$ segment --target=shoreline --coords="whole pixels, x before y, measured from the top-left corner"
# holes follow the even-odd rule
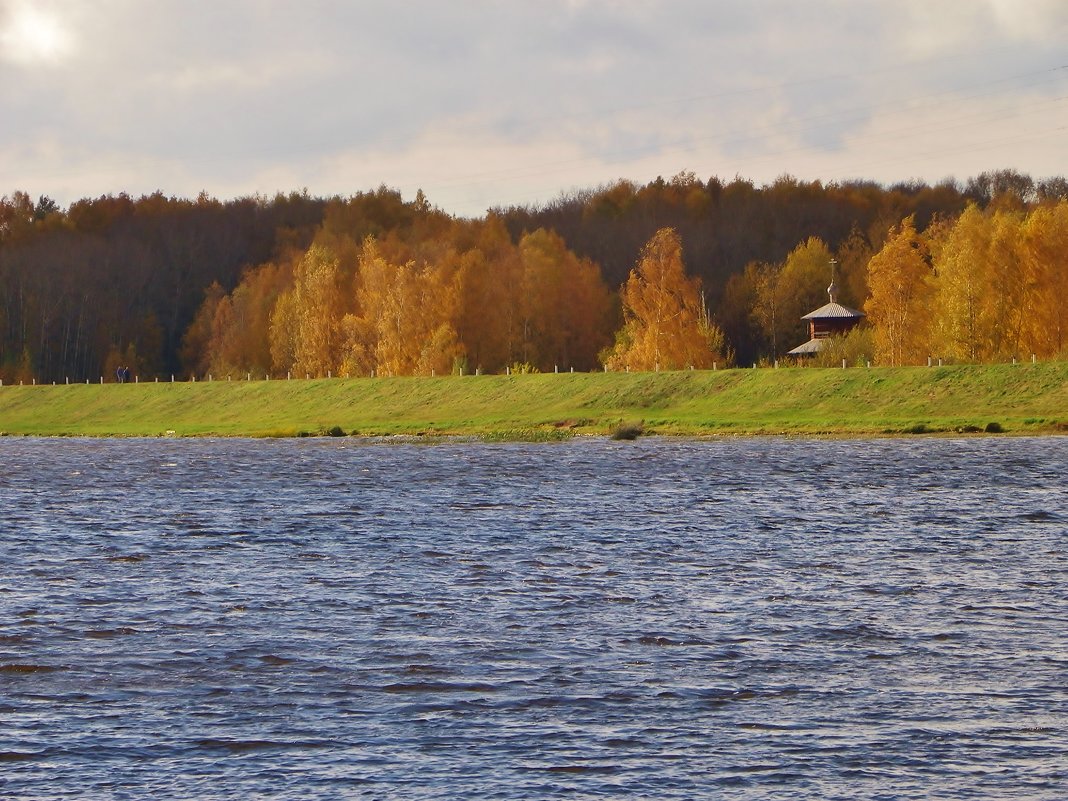
[[[81,440],[105,442],[136,441],[221,441],[247,441],[254,442],[305,439],[318,442],[339,440],[353,447],[402,447],[406,446],[443,447],[451,445],[469,445],[492,446],[525,445],[551,446],[581,443],[624,441],[605,435],[578,435],[564,439],[548,440],[515,438],[503,439],[459,435],[422,437],[349,435],[339,438],[323,435],[304,437],[228,435],[195,435],[179,437],[132,435],[73,435],[7,434],[0,431],[0,441],[74,441]],[[894,434],[797,434],[743,433],[724,435],[682,435],[648,434],[634,439],[701,443],[710,444],[739,440],[770,440],[857,443],[873,442],[885,440],[1006,440],[1058,439],[1066,436],[1065,431],[988,434],[931,433],[922,435]]]

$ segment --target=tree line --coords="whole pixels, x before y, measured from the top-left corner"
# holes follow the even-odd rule
[[[0,377],[9,382],[33,376],[42,380],[113,375],[116,365],[126,364],[143,376],[184,372],[179,353],[183,336],[203,297],[204,289],[214,281],[233,288],[246,265],[268,259],[279,247],[306,247],[321,219],[325,201],[301,193],[267,199],[249,198],[223,203],[202,195],[195,200],[170,199],[159,194],[134,199],[126,195],[79,200],[64,211],[44,195],[36,202],[24,191],[0,198]]]
[[[827,303],[826,287],[833,278],[841,301],[866,312],[866,323],[847,336],[830,342],[817,363],[836,364],[843,359],[893,366],[925,363],[930,359],[950,363],[982,363],[1023,358],[1062,359],[1068,357],[1068,200],[1049,200],[1027,206],[1017,197],[1005,196],[985,209],[971,202],[958,217],[936,217],[921,231],[913,214],[891,227],[878,250],[855,232],[835,252],[817,236],[800,243],[782,263],[751,263],[727,282],[722,310],[725,329],[738,341],[750,342],[757,359],[774,360],[809,337],[801,315]]]
[[[799,316],[825,302],[830,259],[837,259],[842,301],[869,311],[868,347],[882,362],[916,361],[923,350],[962,360],[998,359],[1016,347],[1056,356],[1060,311],[1013,315],[1012,309],[1037,308],[1062,287],[1067,184],[1061,177],[1038,182],[1013,171],[998,171],[958,183],[828,184],[784,178],[761,188],[741,179],[701,181],[689,172],[641,186],[626,181],[561,197],[545,206],[493,209],[480,219],[457,219],[431,206],[421,192],[410,202],[386,187],[345,197],[317,198],[304,193],[233,200],[113,196],[82,200],[65,209],[21,191],[0,199],[0,375],[7,383],[31,375],[43,380],[110,375],[122,363],[141,375],[263,374],[408,374],[517,369],[667,369],[735,357],[741,363],[775,358],[807,337]],[[880,278],[906,262],[885,250],[904,236],[925,267],[908,300],[885,314]],[[907,310],[909,344],[888,345],[883,332]]]
[[[596,369],[599,350],[610,341],[614,313],[611,294],[595,264],[572,254],[557,234],[539,228],[513,242],[498,218],[463,223],[441,216],[423,216],[385,235],[354,237],[344,223],[344,207],[330,213],[309,248],[249,269],[231,294],[218,285],[211,286],[186,336],[183,357],[195,374],[221,375],[246,373],[306,376],[443,375],[458,371]]]
[[[869,296],[865,305],[871,322],[873,355],[880,363],[894,365],[922,363],[928,357],[955,362],[1007,361],[1013,358],[1068,358],[1068,200],[1029,209],[1005,208],[983,211],[971,204],[957,220],[941,221],[919,232],[911,216],[893,228],[882,249],[871,258],[868,267]]]

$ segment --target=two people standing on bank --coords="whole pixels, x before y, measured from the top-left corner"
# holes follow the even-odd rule
[[[116,377],[118,383],[128,383],[130,379],[130,371],[128,367],[124,366],[121,366],[116,369]]]

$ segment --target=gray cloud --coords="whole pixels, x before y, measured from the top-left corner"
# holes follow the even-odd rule
[[[385,182],[411,194],[418,185],[448,211],[476,215],[489,205],[546,200],[559,190],[625,177],[641,180],[690,168],[702,175],[748,175],[761,182],[784,172],[811,178],[936,179],[1008,165],[1043,176],[1063,171],[1059,147],[1068,118],[1062,43],[1068,33],[1068,8],[1055,0],[960,2],[596,2],[320,2],[72,0],[0,0],[0,193],[22,188],[69,202],[77,197],[117,191],[231,195],[307,187],[314,193],[349,193]]]

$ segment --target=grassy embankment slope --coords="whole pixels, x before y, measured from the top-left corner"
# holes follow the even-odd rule
[[[287,436],[322,433],[334,427],[359,435],[426,434],[537,438],[561,433],[608,434],[621,423],[641,423],[647,433],[690,435],[727,434],[816,434],[869,435],[982,428],[995,421],[1009,433],[1047,433],[1068,430],[1068,362],[1012,365],[854,369],[746,369],[649,373],[609,373],[282,381],[112,384],[0,387],[0,433],[33,435],[150,436],[162,435]]]

